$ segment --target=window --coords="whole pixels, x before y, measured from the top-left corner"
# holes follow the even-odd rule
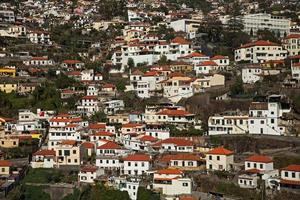
[[[257,164],[255,162],[254,164],[254,168],[257,168]]]
[[[185,187],[189,186],[188,185],[188,183],[183,183],[182,185]]]
[[[128,162],[128,166],[131,166],[131,162]]]
[[[77,163],[77,159],[74,159],[74,162]]]
[[[260,164],[260,169],[263,169],[263,164]]]
[[[0,169],[2,170],[0,171],[5,172],[5,168],[4,167]]]
[[[243,182],[243,180],[240,180],[241,185]]]
[[[76,150],[73,150],[73,154],[76,154]]]
[[[71,163],[71,159],[68,159],[68,163]]]
[[[210,154],[209,159],[210,160],[212,160],[212,156]]]
[[[217,156],[217,160],[219,161],[220,160],[220,156]]]
[[[250,168],[250,163],[247,163],[247,167]]]
[[[250,124],[254,124],[254,120],[250,120]]]
[[[285,175],[283,176],[288,177],[288,172],[285,172]]]
[[[295,178],[296,176],[295,172],[292,172],[292,178]]]
[[[273,124],[274,123],[274,119],[271,119],[271,123]]]
[[[64,150],[64,155],[66,156],[70,156],[70,150]]]

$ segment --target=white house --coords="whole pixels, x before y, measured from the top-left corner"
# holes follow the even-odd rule
[[[33,43],[36,44],[40,44],[51,45],[52,43],[50,39],[50,34],[46,31],[29,31],[29,33],[27,35],[28,39]]]
[[[172,137],[173,138],[168,138],[158,142],[158,143],[152,145],[152,147],[158,150],[159,151],[163,152],[167,151],[180,152],[193,152],[194,148],[194,146],[193,142],[185,139],[178,138]]]
[[[293,164],[281,169],[280,175],[281,175],[280,183],[280,187],[282,188],[299,189],[300,187],[300,165]]]
[[[261,80],[262,76],[262,68],[259,66],[255,67],[246,67],[242,69],[242,79],[243,83],[250,84],[254,83],[260,80]]]
[[[147,124],[145,130],[145,134],[156,138],[159,139],[163,140],[169,138],[170,136],[170,132],[169,128],[164,125],[154,124]]]
[[[122,191],[126,191],[128,194],[131,200],[137,200],[137,196],[138,190],[140,184],[140,180],[136,178],[125,179],[123,178],[116,178],[115,183],[117,185],[117,189]]]
[[[246,134],[248,131],[248,118],[249,118],[248,114],[244,114],[240,112],[226,112],[212,116],[209,117],[208,122],[208,134],[211,135],[234,134]]]
[[[23,64],[27,66],[50,66],[54,65],[54,61],[53,60],[48,58],[47,56],[42,56],[44,57],[32,57],[31,59],[23,61]]]
[[[258,63],[263,63],[267,61],[282,60],[286,58],[287,56],[287,50],[286,50],[280,45],[269,41],[259,40],[246,44],[242,45],[238,48],[235,51],[235,61],[237,62]]]
[[[99,101],[97,97],[98,96],[85,96],[81,98],[81,105],[79,105],[77,106],[77,110],[89,116],[99,111]]]
[[[183,173],[181,170],[175,169],[163,169],[155,172],[153,178],[153,189],[159,190],[162,191],[162,194],[168,196],[166,197],[172,196],[176,196],[186,194],[191,194],[192,190],[192,180],[189,178],[185,178],[183,177]]]
[[[33,154],[31,163],[30,163],[32,168],[54,168],[55,164],[55,157],[56,155],[54,150],[49,150],[43,149],[45,150],[40,150],[36,152]]]
[[[257,174],[243,174],[238,176],[238,183],[241,188],[244,188],[253,189],[257,188],[258,184],[258,182],[259,178]]]
[[[283,45],[286,50],[287,48],[288,54],[289,56],[293,56],[298,55],[300,54],[300,34],[291,34],[289,35],[283,39]]]
[[[123,100],[110,100],[112,101],[108,101],[104,103],[105,109],[104,107],[104,112],[107,114],[112,115],[110,114],[114,114],[118,111],[124,110],[125,105],[124,104]]]
[[[93,81],[94,79],[94,70],[92,69],[87,69],[82,71],[81,72],[81,81]]]
[[[218,147],[216,148],[211,150],[206,153],[206,169],[209,170],[230,171],[233,167],[234,161],[234,155],[233,151],[228,150],[222,147]]]
[[[260,171],[269,171],[274,169],[273,166],[273,159],[268,156],[258,155],[253,155],[247,158],[246,157],[245,164],[245,170],[248,171],[246,170],[256,169]]]
[[[94,181],[97,177],[101,175],[100,171],[98,169],[96,166],[82,166],[80,170],[78,176],[78,182],[83,183],[94,183]]]
[[[289,113],[291,109],[290,106],[280,102],[282,97],[283,96],[273,95],[272,95],[268,97],[268,102],[253,102],[250,104],[249,113],[249,133],[252,134],[257,134],[280,135],[284,135],[287,131],[285,126],[281,124],[282,120],[281,119],[283,113]]]
[[[119,170],[123,165],[124,164],[120,162],[120,157],[116,156],[97,156],[96,159],[96,166],[102,169],[107,170]]]
[[[300,80],[300,63],[292,63],[291,66],[292,78],[298,80]]]
[[[149,155],[145,154],[134,154],[130,155],[126,156],[128,157],[123,158],[124,165],[122,170],[120,171],[124,174],[129,175],[141,175],[145,173],[150,169],[151,165],[150,160],[151,162],[151,158]]]

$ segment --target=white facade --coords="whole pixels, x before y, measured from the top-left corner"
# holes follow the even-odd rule
[[[146,131],[145,134],[156,138],[159,139],[163,140],[169,138],[170,136],[170,130],[166,127],[161,126],[157,125],[156,126],[154,125],[147,125],[145,131]]]
[[[291,66],[292,78],[295,79],[300,80],[300,63],[292,63]]]
[[[50,66],[54,65],[54,61],[50,59],[47,58],[49,57],[33,57],[29,60],[27,60],[23,61],[24,64],[28,66],[30,65],[35,66]]]
[[[244,31],[250,35],[252,31],[254,36],[256,35],[258,30],[264,30],[266,29],[270,31],[275,33],[276,37],[277,36],[279,32],[280,36],[280,37],[284,37],[285,35],[289,35],[290,31],[291,20],[280,16],[274,16],[270,14],[264,13],[260,13],[256,14],[252,14],[244,15],[242,18],[244,27]]]
[[[288,54],[289,56],[293,56],[298,55],[300,54],[300,34],[291,34],[289,35],[285,38],[283,40],[283,45],[286,50],[287,48]]]
[[[28,34],[27,35],[28,38],[32,43],[37,44],[44,44],[51,45],[52,43],[50,39],[50,34],[48,32],[42,31],[33,31]]]
[[[84,81],[93,81],[94,79],[94,70],[92,69],[88,69],[81,71],[81,80]]]
[[[206,157],[206,169],[209,170],[230,171],[233,167],[234,161],[234,157],[233,152],[223,148],[224,147],[219,147],[207,152]]]
[[[254,42],[243,45],[235,50],[235,61],[237,62],[258,63],[263,63],[267,61],[282,60],[286,58],[287,56],[287,50],[283,49],[281,45],[267,41],[260,40]]]
[[[262,76],[261,77],[262,73],[262,69],[260,67],[254,68],[256,67],[253,67],[249,68],[243,68],[242,71],[242,77],[243,83],[250,84],[252,84],[260,80],[261,80]]]
[[[146,155],[140,155],[134,154],[136,155],[130,155],[125,158],[124,159],[124,165],[122,170],[123,174],[128,175],[141,175],[145,173],[150,169],[150,156]]]
[[[123,100],[110,100],[112,101],[108,101],[104,103],[105,109],[104,107],[104,112],[107,114],[115,114],[117,111],[124,110],[125,105],[124,104]]]
[[[223,115],[217,115],[209,117],[208,122],[208,128],[209,126],[208,134],[211,135],[234,134],[246,134],[248,131],[248,115],[246,115],[235,113],[235,116],[231,113],[226,114],[226,113]]]
[[[96,159],[96,166],[103,169],[112,170],[117,170],[121,168],[122,164],[121,165],[119,157],[115,156],[98,156]]]
[[[243,174],[238,176],[238,183],[241,188],[246,188],[253,189],[257,188],[258,184],[257,182],[259,178],[256,174],[249,175]]]

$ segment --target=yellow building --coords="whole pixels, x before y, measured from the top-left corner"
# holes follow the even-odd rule
[[[0,77],[15,77],[16,75],[16,69],[14,68],[0,68]]]
[[[17,91],[17,83],[0,83],[0,91],[2,91],[6,93],[10,93],[14,91]]]
[[[57,160],[57,165],[58,167],[63,166],[80,166],[82,152],[81,151],[80,145],[74,140],[63,140],[62,142],[55,147],[56,156]]]
[[[0,147],[5,148],[14,148],[19,146],[19,140],[18,138],[8,137],[3,137],[1,138],[0,139]]]
[[[9,175],[10,173],[10,168],[12,165],[13,164],[9,161],[5,160],[0,160],[0,175]]]

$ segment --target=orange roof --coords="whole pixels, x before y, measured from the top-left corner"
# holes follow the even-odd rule
[[[94,134],[96,136],[114,136],[114,134],[110,132],[106,131],[100,131]]]
[[[96,148],[99,149],[121,149],[121,148],[118,144],[114,142],[108,141],[108,142]]]
[[[99,123],[95,124],[89,124],[89,128],[92,129],[105,129],[106,128],[106,124],[104,123]]]
[[[217,66],[217,65],[214,61],[210,60],[206,61],[204,61],[197,65],[200,66]]]
[[[279,44],[268,41],[263,40],[259,40],[254,42],[253,42],[245,44],[246,45],[242,45],[241,47],[238,48],[246,48],[256,46],[280,46]]]
[[[181,37],[176,37],[170,42],[174,43],[183,44],[190,44],[190,42],[185,39]]]
[[[34,153],[33,155],[36,156],[55,156],[56,155],[54,150],[42,149],[44,150],[40,150]]]
[[[139,127],[143,126],[143,124],[133,123],[126,123],[128,124],[124,124],[123,123],[122,128],[132,128]]]
[[[189,116],[194,115],[184,110],[174,110],[166,109],[157,113],[159,115],[177,116]]]
[[[70,64],[83,63],[81,61],[77,60],[64,60],[63,63]]]
[[[8,167],[12,166],[12,163],[10,161],[6,160],[0,160],[0,167]]]
[[[85,166],[81,167],[81,170],[79,171],[84,172],[96,172],[97,171],[97,167],[95,166],[88,165],[90,166]]]
[[[82,145],[84,148],[89,149],[94,149],[94,143],[90,142],[83,142]]]
[[[198,52],[194,52],[185,56],[179,57],[182,58],[186,58],[201,57],[208,57],[206,55]]]
[[[130,75],[143,75],[144,73],[137,69],[138,70],[136,70]]]
[[[283,39],[296,39],[300,38],[300,34],[291,34],[286,37]]]
[[[82,98],[82,99],[89,100],[93,100],[97,99],[97,96],[85,96],[83,97]]]
[[[61,143],[63,145],[70,145],[74,146],[77,142],[74,140],[62,140]]]
[[[141,141],[151,141],[149,142],[157,141],[157,138],[147,135],[145,135],[141,137],[140,140]]]
[[[173,72],[170,74],[169,75],[170,78],[177,77],[184,77],[185,75],[180,72]]]
[[[280,183],[282,184],[293,185],[300,185],[300,181],[295,181],[283,179],[280,179]]]
[[[227,56],[220,55],[216,55],[212,57],[211,60],[225,59],[229,59],[228,58]]]
[[[213,149],[206,153],[208,154],[223,155],[232,155],[233,153],[233,151],[228,150],[222,147],[218,147],[214,149]]]
[[[79,71],[71,71],[66,73],[68,74],[66,75],[71,76],[81,76],[81,72]]]
[[[113,84],[107,83],[103,85],[102,88],[113,88],[117,87]]]
[[[178,146],[193,146],[193,142],[191,141],[179,138],[174,138],[174,137],[172,138],[168,138],[164,140],[163,140],[159,143],[164,144],[176,144]]]
[[[44,56],[46,57],[32,57],[31,61],[32,60],[48,60],[48,57]]]
[[[160,169],[162,170],[158,170],[157,173],[160,174],[183,174],[183,171],[182,171],[178,169]]]
[[[261,172],[261,170],[253,168],[254,169],[250,169],[246,170],[247,173],[256,174],[257,174]]]
[[[252,102],[249,107],[250,110],[268,110],[268,103],[266,102]]]
[[[148,163],[151,159],[149,155],[145,154],[131,154],[133,155],[129,155],[122,160],[127,161],[148,161]]]
[[[184,160],[188,161],[186,160],[191,161],[200,161],[202,160],[200,156],[192,154],[175,154],[177,155],[173,155],[170,157],[170,161],[173,160]]]
[[[194,197],[190,196],[182,196],[184,197],[180,197],[179,200],[198,200]]]
[[[149,71],[145,73],[144,76],[157,76],[160,74],[156,71]]]
[[[63,118],[59,118],[53,117],[55,118],[52,118],[48,121],[53,122],[66,122],[64,123],[70,122],[70,119]]]
[[[251,156],[247,158],[246,157],[246,161],[254,162],[265,163],[269,163],[273,162],[272,158],[268,156],[260,155],[253,155]]]
[[[68,125],[64,127],[68,128],[74,128],[78,126],[78,124],[68,124]]]
[[[290,165],[287,166],[287,167],[280,169],[282,170],[291,171],[300,172],[300,165],[294,164]]]

